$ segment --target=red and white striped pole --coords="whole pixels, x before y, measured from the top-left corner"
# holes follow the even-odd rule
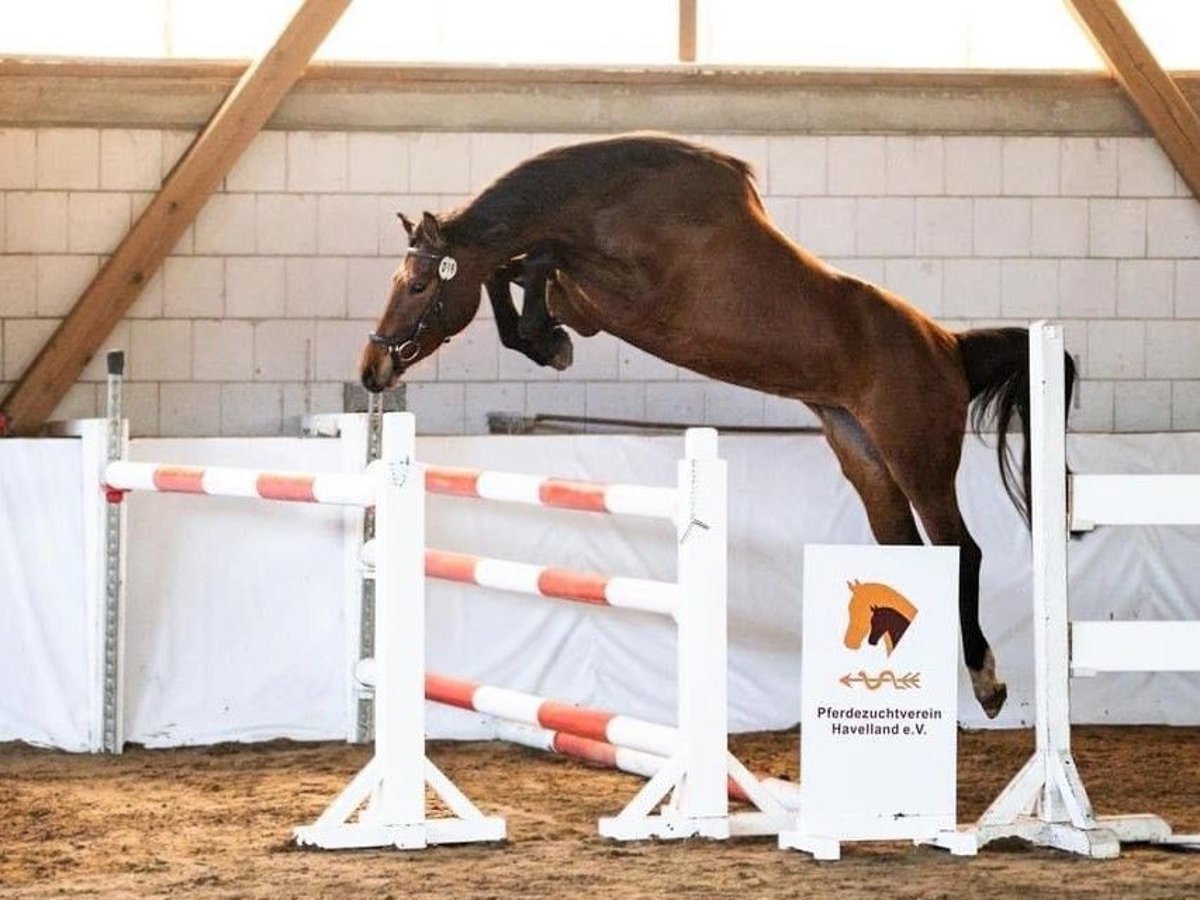
[[[358,506],[371,506],[374,502],[374,494],[369,478],[360,474],[313,474],[297,472],[277,472],[216,466],[189,466],[119,460],[108,464],[105,473],[105,483],[112,499],[117,501],[124,492],[137,491],[201,494],[213,496],[240,497],[285,501]]]

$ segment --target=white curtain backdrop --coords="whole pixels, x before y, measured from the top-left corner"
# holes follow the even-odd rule
[[[337,739],[347,732],[342,512],[338,508],[171,495],[132,495],[129,506],[126,727],[128,740],[157,746],[274,738]],[[822,439],[810,436],[729,436],[721,440],[721,454],[730,464],[730,723],[732,731],[789,727],[797,722],[800,691],[801,560],[803,543],[869,543],[865,514]],[[0,737],[79,750],[84,743],[87,692],[77,443],[58,441],[0,441],[0,684]],[[670,622],[647,614],[511,595],[433,581],[429,582],[428,663],[431,670],[667,722],[674,721],[674,630]],[[427,541],[434,547],[623,575],[673,579],[675,541],[666,523],[431,496]],[[1010,689],[1008,706],[994,723],[983,719],[962,672],[959,715],[964,726],[1018,727],[1033,720],[1028,532],[1000,489],[993,449],[972,438],[967,440],[959,482],[964,515],[984,553],[981,617]],[[1072,617],[1168,619],[1200,616],[1200,528],[1104,528],[1072,542],[1071,553]],[[555,436],[421,439],[417,453],[430,462],[642,484],[672,485],[683,440],[673,437]],[[1200,724],[1200,675],[1136,674],[1074,680],[1074,717],[1078,722]],[[341,464],[336,441],[319,439],[134,440],[133,459],[335,472]],[[1200,435],[1070,436],[1071,461],[1076,471],[1200,471]],[[430,736],[485,736],[476,716],[431,708]]]

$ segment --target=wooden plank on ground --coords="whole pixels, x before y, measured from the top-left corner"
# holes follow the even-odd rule
[[[1146,45],[1116,0],[1065,0],[1105,61],[1110,70],[1141,114],[1164,150],[1194,194],[1200,198],[1200,119],[1175,82],[1163,69]]]
[[[0,429],[12,434],[32,434],[41,426],[121,319],[203,206],[305,70],[310,59],[346,9],[351,0],[304,0],[273,46],[249,68],[166,179],[161,189],[1,404]]]

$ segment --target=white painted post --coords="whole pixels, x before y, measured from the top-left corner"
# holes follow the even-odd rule
[[[727,745],[727,464],[717,456],[717,432],[713,428],[689,429],[685,436],[685,458],[678,463],[678,490],[682,508],[677,523],[678,549],[678,572],[681,600],[677,609],[678,697],[678,719],[683,769],[679,812],[696,834],[716,838],[729,837]]]
[[[394,831],[397,847],[414,848],[425,846],[425,715],[424,692],[425,641],[424,566],[424,476],[414,459],[415,426],[412,414],[395,412],[384,417],[382,459],[367,468],[375,488],[376,545],[379,551],[376,570],[375,655],[379,683],[385,687],[375,693],[375,758],[384,774],[370,808],[368,821]]]
[[[373,636],[373,599],[374,583],[364,578],[361,554],[368,518],[373,532],[372,510],[359,506],[346,506],[343,510],[343,584],[345,625],[346,687],[346,740],[350,743],[364,743],[370,740],[373,729],[371,691],[358,683],[354,676],[355,667],[360,659],[374,655]],[[359,474],[370,460],[367,420],[363,415],[347,414],[336,417],[336,430],[343,474]]]

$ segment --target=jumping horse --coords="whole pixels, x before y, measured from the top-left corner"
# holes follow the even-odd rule
[[[843,472],[862,499],[874,537],[882,544],[921,544],[914,510],[932,544],[960,547],[959,613],[963,651],[976,698],[989,717],[997,714],[1008,696],[977,615],[982,554],[960,514],[954,483],[969,415],[976,432],[994,420],[1002,481],[1015,505],[1028,515],[1028,333],[1022,327],[948,331],[892,292],[833,268],[789,239],[768,219],[749,164],[712,149],[664,135],[636,134],[554,148],[517,165],[456,211],[404,221],[410,246],[392,280],[387,306],[361,356],[361,382],[371,391],[383,391],[472,320],[487,289],[501,341],[540,364],[563,368],[571,363],[572,342],[563,325],[586,337],[603,330],[661,359],[719,380],[802,401],[816,413]],[[1015,418],[1027,435],[1019,473],[1006,444]],[[525,289],[519,313],[509,290],[514,281]]]

